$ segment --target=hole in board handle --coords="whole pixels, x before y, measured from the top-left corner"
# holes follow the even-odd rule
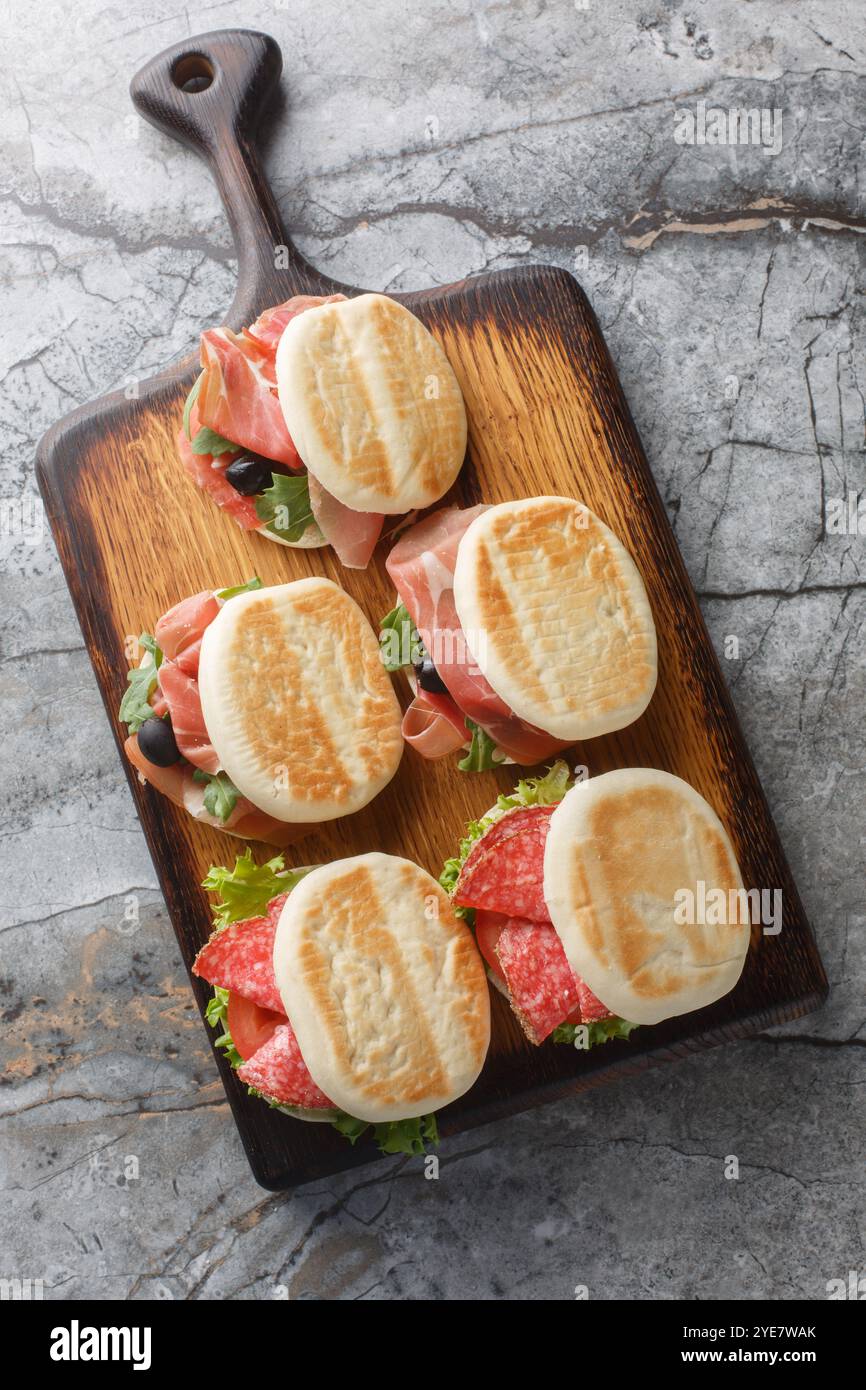
[[[212,63],[203,54],[188,54],[180,58],[175,64],[171,73],[172,82],[180,90],[191,95],[205,90],[211,86],[215,75]]]

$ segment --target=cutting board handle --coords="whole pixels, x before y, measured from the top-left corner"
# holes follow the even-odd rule
[[[342,288],[313,269],[292,245],[262,167],[255,141],[262,114],[278,85],[282,67],[281,51],[275,40],[264,33],[242,29],[217,31],[192,37],[164,50],[136,73],[129,86],[135,108],[154,126],[190,147],[208,162],[227,212],[238,258],[238,287],[226,321],[236,327],[251,321],[263,308],[298,293],[327,294]]]

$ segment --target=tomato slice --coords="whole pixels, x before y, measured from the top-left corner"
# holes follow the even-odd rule
[[[475,912],[475,932],[477,944],[486,963],[502,984],[507,985],[501,964],[495,952],[495,947],[504,924],[508,919],[505,915],[478,907]]]
[[[283,1013],[266,1009],[232,991],[229,995],[227,1011],[227,1025],[235,1046],[244,1061],[250,1060],[260,1048],[268,1042],[278,1027],[288,1021]]]

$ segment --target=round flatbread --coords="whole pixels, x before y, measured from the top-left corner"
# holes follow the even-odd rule
[[[684,780],[654,769],[620,769],[576,784],[554,811],[545,848],[544,893],[550,915],[572,969],[610,1011],[636,1024],[650,1024],[704,1007],[728,993],[740,978],[750,939],[749,915],[740,872],[725,828],[709,804]]]
[[[376,636],[361,609],[342,589],[326,578],[310,578],[238,595],[227,602],[203,635],[198,681],[207,733],[230,780],[256,806],[282,822],[324,822],[353,812],[368,804],[394,776],[402,754],[401,712],[389,678],[381,662]]]
[[[611,530],[593,513],[572,498],[541,497],[498,504],[476,517],[459,543],[454,578],[454,600],[469,652],[497,694],[520,718],[560,740],[579,741],[624,728],[642,714],[651,699],[657,680],[657,651],[655,627],[643,582],[632,558]]]
[[[491,1028],[485,969],[466,924],[456,917],[446,893],[430,875],[409,860],[380,853],[372,853],[327,864],[306,875],[291,893],[280,917],[274,947],[274,970],[278,987],[309,1071],[320,1089],[346,1113],[372,1123],[411,1118],[435,1111],[463,1094],[475,1082],[486,1056]]]
[[[358,511],[400,514],[432,505],[448,490],[460,470],[466,450],[466,415],[460,387],[442,348],[413,313],[385,295],[367,294],[348,300],[322,304],[292,318],[280,340],[276,357],[278,395],[288,430],[304,463],[325,489],[345,505]]]

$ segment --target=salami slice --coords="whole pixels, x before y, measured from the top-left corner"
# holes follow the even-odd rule
[[[276,1029],[272,1037],[253,1056],[238,1069],[237,1075],[246,1084],[253,1087],[269,1099],[282,1103],[310,1109],[336,1108],[315,1083],[304,1061],[293,1029],[288,1021]]]
[[[281,996],[277,990],[272,961],[274,940],[280,913],[288,895],[284,893],[270,902],[266,916],[238,922],[214,934],[198,954],[192,972],[215,986],[230,990],[269,1010],[284,1012]]]
[[[614,1016],[608,1008],[596,997],[582,979],[576,978],[579,1000],[580,1022],[585,1023],[600,1021]]]
[[[560,940],[552,925],[510,917],[505,921],[495,947],[507,984],[513,1008],[531,1042],[539,1044],[579,1006],[578,982],[568,962]]]
[[[490,828],[473,849],[462,868],[454,894],[454,904],[489,910],[538,922],[551,922],[543,894],[544,850],[553,807],[529,807],[515,809]]]

